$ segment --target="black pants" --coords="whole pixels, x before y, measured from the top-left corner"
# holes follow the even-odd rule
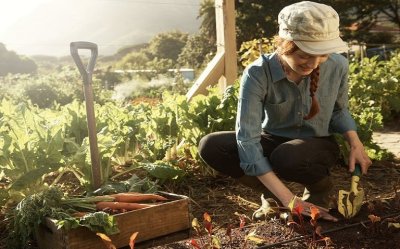
[[[329,176],[329,168],[337,162],[339,158],[339,148],[335,140],[332,136],[328,137],[315,137],[303,139],[292,139],[264,133],[261,136],[261,143],[265,157],[269,159],[275,173],[282,179],[307,185],[313,184],[325,177]],[[209,166],[222,173],[238,179],[245,174],[240,167],[240,163],[237,146],[235,131],[223,131],[209,134],[202,138],[199,144],[199,155]]]

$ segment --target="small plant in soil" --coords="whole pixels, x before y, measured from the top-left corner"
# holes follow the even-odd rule
[[[196,233],[197,239],[193,239],[189,240],[188,245],[193,248],[200,249],[215,249],[224,248],[222,241],[228,241],[226,246],[229,246],[229,248],[237,248],[237,245],[240,245],[240,248],[247,248],[247,242],[252,241],[257,244],[264,243],[265,240],[256,235],[256,231],[252,230],[246,234],[245,228],[246,220],[250,220],[250,218],[243,214],[234,213],[239,217],[239,227],[236,227],[230,223],[226,225],[226,230],[225,234],[215,232],[219,229],[214,228],[212,222],[211,216],[207,213],[203,213],[203,222],[202,227],[195,217],[192,222],[192,226]],[[224,236],[225,238],[221,237]]]
[[[311,218],[310,222],[313,228],[313,233],[309,248],[317,248],[319,242],[323,242],[325,243],[325,247],[327,247],[332,243],[330,238],[322,235],[322,227],[317,223],[317,219],[320,217],[320,213],[319,209],[314,206],[311,206],[310,209]]]
[[[320,217],[320,210],[315,206],[310,206],[310,221],[312,232],[311,240],[309,241],[308,248],[318,248],[318,244],[322,242],[325,243],[325,247],[328,247],[332,243],[330,238],[322,235],[322,228],[317,221]],[[292,229],[293,232],[296,227],[300,230],[300,233],[304,235],[308,235],[309,231],[307,229],[304,216],[302,215],[304,208],[301,204],[297,203],[295,207],[294,205],[295,199],[293,199],[292,203],[288,204],[291,209],[292,216],[293,214],[298,218],[298,222],[294,221],[291,215],[289,218],[288,224]]]

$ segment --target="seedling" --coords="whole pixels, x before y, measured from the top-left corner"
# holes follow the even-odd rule
[[[309,248],[315,248],[319,242],[325,242],[325,246],[327,246],[331,244],[332,243],[330,238],[322,235],[322,228],[317,222],[317,221],[320,217],[320,210],[315,206],[311,206],[310,209],[310,223],[313,229],[312,235],[312,239],[309,245]],[[308,234],[305,226],[304,217],[302,214],[304,210],[304,208],[300,203],[296,202],[296,198],[295,196],[289,204],[289,208],[291,209],[292,213],[298,217],[299,221],[298,223],[293,220],[294,219],[289,219],[288,224],[290,226],[296,225],[297,226],[301,229],[301,231],[304,235]]]
[[[265,199],[263,193],[261,196],[261,207],[255,211],[254,212],[252,216],[252,218],[253,220],[263,218],[261,217],[267,218],[271,215],[275,215],[275,214],[279,213],[280,210],[279,205],[274,199],[270,198]]]
[[[317,219],[320,218],[320,211],[317,207],[313,206],[311,206],[310,209],[310,218],[311,216],[310,224],[312,225],[313,229],[312,241],[311,242],[309,247],[312,248],[316,247],[319,242],[325,242],[325,247],[328,247],[332,242],[330,238],[331,237],[326,237],[322,235],[322,227],[317,223]],[[318,239],[317,240],[317,235],[320,238]]]
[[[380,228],[379,226],[381,222],[381,218],[378,216],[371,214],[367,216],[371,222],[368,228],[368,229],[372,234],[376,234],[380,232]]]
[[[100,233],[96,233],[96,235],[100,237],[104,243],[107,249],[116,249],[116,247],[112,242],[112,241],[106,234]],[[138,232],[134,232],[130,237],[130,241],[129,243],[130,249],[134,249],[135,241],[138,234]]]
[[[214,234],[212,221],[211,216],[207,213],[203,213],[203,225],[201,227],[196,217],[192,221],[192,226],[196,233],[199,237],[199,239],[191,239],[187,244],[197,249],[215,249],[222,248],[221,244],[221,240]],[[255,230],[251,231],[247,235],[243,236],[242,232],[246,223],[246,219],[250,220],[250,218],[243,214],[234,213],[239,216],[239,227],[236,231],[231,223],[227,225],[225,234],[228,238],[231,246],[233,242],[233,233],[235,233],[238,239],[239,238],[243,237],[243,244],[241,248],[246,248],[247,244],[249,240],[256,242],[257,244],[264,243],[265,240],[256,235]],[[203,238],[206,234],[206,239]]]
[[[290,226],[293,230],[293,226],[298,226],[301,230],[303,234],[306,234],[306,231],[304,223],[304,218],[302,214],[304,207],[300,204],[296,202],[296,198],[298,197],[296,197],[292,199],[288,206],[290,209],[292,214],[296,215],[298,217],[299,221],[298,223],[294,221],[291,217],[289,217],[289,221],[286,223]]]
[[[203,226],[205,230],[207,232],[208,242],[203,239],[202,239],[204,233],[196,217],[192,221],[192,226],[193,228],[196,232],[199,237],[199,240],[197,240],[193,239],[189,241],[189,245],[190,245],[197,249],[206,248],[211,248],[216,249],[221,248],[221,244],[219,238],[213,235],[213,226],[211,217],[207,212],[203,214]]]

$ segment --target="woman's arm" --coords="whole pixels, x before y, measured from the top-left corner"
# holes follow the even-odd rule
[[[264,66],[263,61],[261,58],[245,69],[245,70],[241,79],[238,102],[236,122],[235,128],[240,162],[240,166],[246,175],[256,176],[273,170],[268,159],[263,154],[263,150],[260,142],[262,129],[261,128],[263,109],[263,103],[266,93],[266,85],[268,82],[263,66]]]
[[[364,147],[357,134],[356,129],[357,129],[356,124],[349,111],[348,82],[348,61],[344,57],[340,56],[336,56],[338,68],[342,70],[342,75],[334,108],[332,115],[330,126],[330,131],[336,133],[342,134],[347,141],[350,146],[349,163],[349,168],[350,172],[353,172],[355,167],[355,163],[359,163],[361,167],[364,174],[366,174],[369,167],[372,163],[365,151]]]
[[[351,130],[346,132],[343,135],[350,147],[349,160],[349,172],[353,172],[355,168],[355,164],[358,163],[360,164],[361,168],[363,174],[367,174],[368,169],[372,163],[366,152],[362,143],[360,140],[356,131]]]

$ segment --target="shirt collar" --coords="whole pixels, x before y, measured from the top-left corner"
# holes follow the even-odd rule
[[[275,51],[270,58],[269,63],[270,70],[271,74],[272,82],[274,83],[286,78],[286,76],[282,66],[279,61],[278,56],[278,55]]]

